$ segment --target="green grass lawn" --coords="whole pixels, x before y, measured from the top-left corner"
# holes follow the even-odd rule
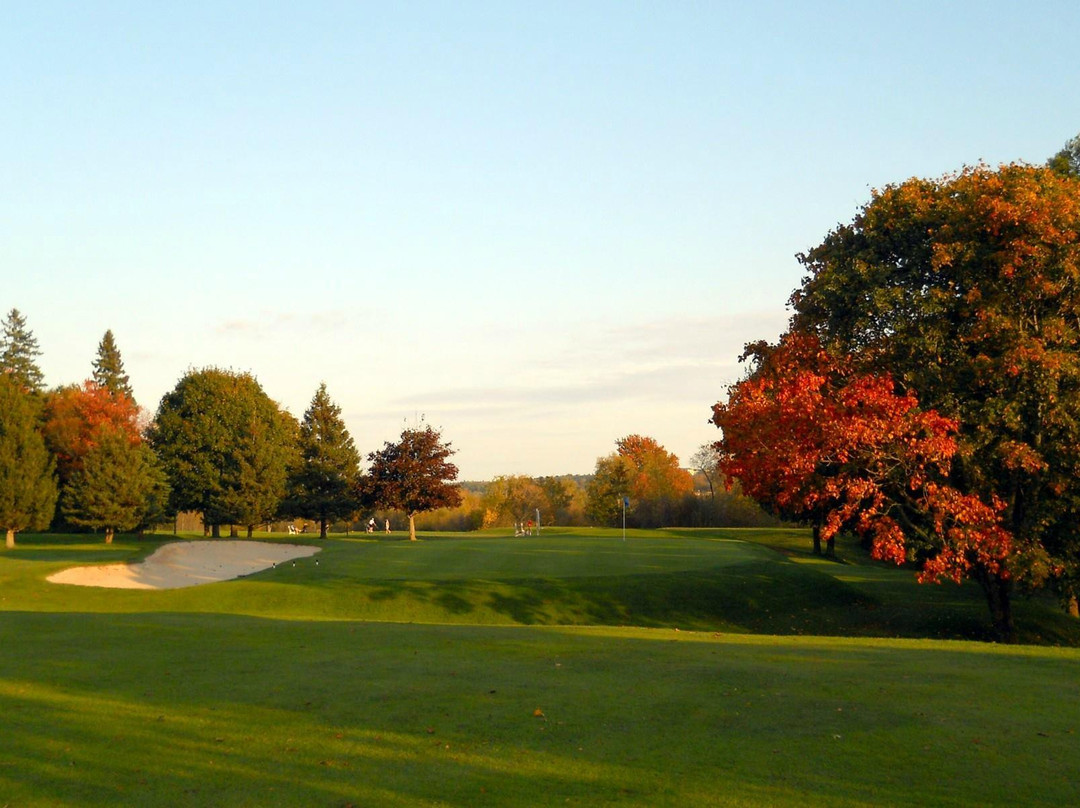
[[[121,537],[109,548],[90,537],[20,536],[16,550],[0,552],[0,806],[216,805],[1067,805],[1076,802],[1075,763],[1080,747],[1080,632],[1051,605],[1036,599],[1016,604],[1024,645],[985,644],[986,610],[976,587],[916,586],[910,572],[870,563],[856,547],[841,547],[844,564],[813,558],[803,531],[745,530],[627,532],[574,530],[521,540],[494,533],[427,536],[418,543],[366,536],[305,541],[323,546],[318,567],[310,558],[231,582],[165,591],[106,590],[48,584],[46,575],[69,566],[140,558],[171,536],[140,542]]]

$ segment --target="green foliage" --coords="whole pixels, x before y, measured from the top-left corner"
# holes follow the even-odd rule
[[[321,537],[325,538],[328,523],[352,515],[359,506],[357,491],[360,457],[341,417],[341,409],[329,397],[325,384],[321,384],[299,426],[299,460],[289,479],[289,494],[283,508],[287,513],[319,521]]]
[[[6,543],[9,548],[14,546],[15,533],[29,529],[42,529],[48,526],[54,513],[57,499],[57,488],[54,460],[47,450],[40,429],[40,403],[11,373],[0,372],[0,525],[7,533]]]
[[[498,476],[488,485],[483,498],[485,513],[484,526],[509,525],[536,519],[535,513],[542,505],[545,498],[544,492],[533,478],[522,475]]]
[[[168,486],[165,476],[152,450],[142,441],[133,442],[125,431],[102,425],[98,430],[92,445],[83,458],[81,465],[72,475],[64,489],[61,506],[66,519],[72,524],[106,531],[106,542],[111,542],[114,531],[124,532],[149,523],[160,516],[163,502],[168,498]]]
[[[44,381],[43,374],[36,362],[36,357],[41,355],[37,340],[27,326],[26,320],[18,310],[13,307],[3,322],[3,332],[0,338],[0,372],[10,375],[20,385],[25,389],[34,392],[42,392]]]
[[[97,355],[93,363],[93,381],[100,387],[107,389],[115,395],[123,395],[129,398],[134,398],[129,378],[125,372],[123,362],[119,350],[116,345],[112,331],[107,329],[98,347]]]
[[[1080,134],[1066,142],[1065,146],[1048,161],[1048,167],[1059,174],[1075,178],[1080,178]]]
[[[212,526],[234,524],[252,526],[272,519],[284,498],[287,475],[297,458],[297,428],[295,420],[272,402],[252,375],[215,369],[188,372],[162,400],[147,437],[161,460],[172,488],[171,509],[202,511],[205,523]]]
[[[586,491],[586,513],[595,525],[614,526],[620,524],[623,517],[623,498],[629,496],[635,471],[633,464],[629,459],[617,453],[598,459],[592,480],[588,483]]]

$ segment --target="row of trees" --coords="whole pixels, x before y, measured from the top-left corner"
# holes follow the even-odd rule
[[[114,532],[146,528],[183,512],[195,512],[210,535],[221,536],[221,527],[246,527],[249,536],[257,525],[296,517],[316,521],[323,537],[332,523],[351,524],[360,512],[378,514],[380,522],[394,511],[406,512],[414,538],[417,514],[431,512],[426,525],[468,530],[538,520],[546,524],[618,524],[624,497],[628,498],[627,523],[632,526],[760,524],[767,519],[747,498],[715,487],[717,454],[706,446],[695,457],[698,480],[708,484],[708,497],[695,484],[695,477],[653,439],[634,434],[616,441],[616,452],[598,459],[594,475],[554,477],[501,476],[467,494],[452,484],[458,474],[438,431],[426,426],[403,430],[400,439],[367,456],[371,469],[361,474],[361,457],[325,385],[320,386],[299,422],[269,398],[252,375],[214,368],[190,371],[163,397],[152,420],[139,410],[111,330],[104,335],[87,382],[46,391],[35,359],[41,352],[22,315],[14,309],[5,321],[2,353],[8,396],[18,397],[19,406],[5,407],[5,414],[21,418],[21,426],[4,425],[4,435],[29,440],[38,450],[38,460],[12,458],[3,468],[18,470],[19,481],[37,491],[35,498],[6,484],[4,496],[23,505],[3,509],[11,543],[16,531],[34,527],[86,527],[103,530],[109,542]]]
[[[652,438],[635,434],[617,440],[615,452],[597,459],[594,474],[578,478],[571,476],[555,477],[500,476],[480,489],[476,525],[486,527],[524,523],[532,519],[563,525],[621,525],[625,511],[626,524],[631,527],[692,526],[759,526],[778,523],[741,492],[737,483],[727,485],[718,468],[719,456],[711,445],[703,446],[691,459],[691,470],[681,467],[678,458]]]
[[[82,385],[43,391],[43,376],[35,361],[40,352],[22,314],[13,309],[5,319],[0,347],[0,454],[0,513],[8,547],[12,547],[18,530],[48,527],[59,509],[62,520],[71,525],[103,529],[109,542],[114,531],[146,526],[165,513],[169,486],[153,452],[142,439],[138,421],[139,415],[111,333],[106,332],[93,365],[93,377]]]
[[[301,517],[318,521],[323,538],[330,522],[378,507],[405,512],[409,519],[411,538],[415,539],[415,515],[430,509],[456,505],[460,500],[450,444],[443,442],[439,431],[425,424],[403,430],[400,439],[369,455],[369,471],[361,474],[359,454],[324,384],[318,389],[300,423],[271,400],[252,375],[213,368],[188,372],[162,400],[152,421],[143,427],[113,334],[107,331],[99,346],[91,380],[45,392],[36,359],[41,352],[21,313],[13,309],[6,318],[0,353],[0,517],[11,548],[18,530],[43,529],[55,521],[104,531],[107,543],[115,532],[147,527],[181,511],[197,511],[216,537],[222,525],[253,527],[275,519]]]
[[[716,445],[723,472],[741,481],[746,491],[776,513],[813,524],[815,541],[827,543],[842,529],[862,534],[877,558],[919,564],[921,581],[975,579],[983,589],[997,634],[1006,640],[1013,632],[1011,601],[1016,592],[1051,587],[1075,615],[1080,589],[1080,229],[1080,138],[1075,138],[1044,167],[1024,165],[977,166],[934,180],[914,179],[876,191],[851,223],[837,227],[820,245],[798,258],[808,273],[789,301],[794,313],[780,342],[747,345],[748,373],[713,410],[713,420],[724,434]]]

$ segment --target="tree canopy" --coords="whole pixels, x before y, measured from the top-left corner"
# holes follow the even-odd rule
[[[62,483],[81,467],[83,457],[93,446],[104,424],[124,434],[130,444],[139,444],[142,439],[138,424],[139,409],[133,399],[123,393],[117,394],[93,381],[88,380],[81,385],[70,385],[52,390],[45,395],[44,432],[48,446],[56,457],[60,478]]]
[[[111,543],[114,532],[131,530],[146,523],[149,516],[158,514],[168,492],[168,483],[156,457],[148,445],[140,441],[133,443],[125,431],[103,422],[96,430],[90,447],[81,459],[80,465],[72,474],[63,492],[61,506],[66,519],[75,525],[105,530],[105,543]]]
[[[41,355],[37,340],[27,325],[26,319],[17,309],[12,308],[4,320],[0,340],[0,370],[14,378],[24,388],[33,392],[40,392],[44,385],[44,376],[36,362],[36,357]]]
[[[546,498],[545,493],[538,482],[531,477],[520,475],[501,475],[492,480],[484,492],[483,503],[485,511],[484,526],[489,527],[501,524],[524,522],[532,518],[534,512],[542,507]]]
[[[596,524],[611,526],[618,526],[624,512],[624,498],[629,497],[632,489],[632,482],[636,472],[632,461],[617,452],[597,459],[593,475],[586,488],[586,514]]]
[[[100,387],[107,389],[115,395],[121,395],[134,400],[134,395],[129,378],[125,371],[120,352],[116,345],[112,331],[107,329],[98,347],[97,355],[92,364],[93,368],[93,381]]]
[[[272,401],[252,375],[212,368],[189,372],[163,397],[147,437],[161,459],[172,486],[171,506],[177,510],[198,510],[217,536],[220,525],[244,525],[250,528],[275,516],[283,499],[287,476],[297,457],[297,424]]]
[[[928,571],[971,575],[984,587],[997,629],[1005,637],[1011,632],[1010,596],[1016,581],[1037,587],[1048,576],[1064,597],[1076,597],[1080,575],[1080,552],[1075,529],[1080,513],[1080,219],[1080,181],[1045,168],[1009,164],[994,170],[981,165],[935,180],[914,179],[876,191],[851,224],[838,226],[820,245],[799,258],[808,274],[791,298],[794,313],[789,331],[812,338],[846,371],[848,384],[890,381],[898,401],[910,396],[920,410],[955,423],[956,450],[938,470],[956,495],[995,511],[994,530],[985,524],[965,542],[949,543],[946,529],[924,553]],[[901,527],[893,539],[911,558],[913,529]]]
[[[732,387],[728,401],[714,406],[713,421],[724,433],[717,447],[722,473],[739,479],[747,493],[786,518],[812,522],[817,553],[822,538],[831,544],[837,532],[847,528],[869,537],[875,558],[903,562],[909,549],[940,550],[923,574],[927,580],[962,577],[972,563],[966,551],[974,549],[983,568],[997,569],[1010,552],[1010,544],[997,524],[997,508],[985,505],[977,497],[960,495],[947,481],[956,449],[956,422],[921,408],[914,392],[899,393],[889,375],[857,374],[848,361],[828,355],[813,337],[790,332],[775,347],[754,346],[755,366],[752,375]]]
[[[631,496],[639,501],[646,501],[680,497],[693,492],[693,480],[691,475],[681,467],[677,456],[668,451],[653,438],[632,434],[616,441],[617,453],[630,461],[634,469],[630,492]]]
[[[6,547],[15,547],[15,534],[21,530],[46,528],[54,515],[57,498],[57,487],[55,477],[55,463],[40,432],[40,402],[18,380],[8,373],[0,373],[0,526],[6,531]]]
[[[454,483],[458,474],[457,466],[448,461],[453,452],[450,442],[443,442],[441,432],[428,425],[404,429],[397,443],[386,442],[383,448],[369,454],[370,467],[362,482],[365,499],[380,507],[404,512],[409,517],[410,539],[416,541],[415,516],[419,513],[444,507],[454,507],[461,502],[460,489]]]
[[[323,382],[316,392],[299,426],[299,460],[289,479],[289,493],[284,509],[290,513],[319,521],[321,538],[326,538],[328,522],[353,514],[359,506],[356,489],[359,476],[360,457],[341,416],[341,408],[332,401]]]
[[[616,440],[616,453],[598,459],[593,478],[587,489],[587,513],[600,524],[615,525],[621,520],[623,497],[630,497],[629,520],[637,526],[659,525],[670,520],[679,503],[693,492],[693,476],[680,466],[677,456],[669,452],[653,438],[634,434]]]
[[[1080,134],[1067,141],[1061,150],[1048,161],[1048,167],[1060,174],[1080,179]]]

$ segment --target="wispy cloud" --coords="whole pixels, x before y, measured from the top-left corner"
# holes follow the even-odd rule
[[[316,333],[324,334],[341,330],[351,326],[356,322],[356,318],[347,316],[343,310],[327,309],[326,310],[289,312],[264,310],[253,316],[228,319],[215,326],[214,330],[217,335],[256,339]]]

